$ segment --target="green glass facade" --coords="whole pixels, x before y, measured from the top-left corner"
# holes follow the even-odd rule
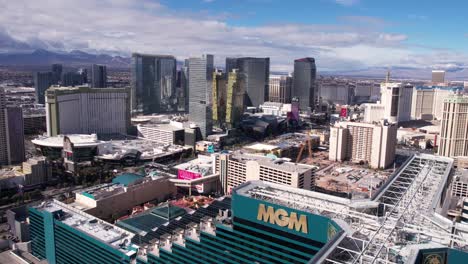
[[[309,263],[321,248],[341,230],[337,224],[328,218],[246,197],[241,195],[233,194],[231,207],[232,211],[232,225],[227,225],[220,223],[216,224],[215,235],[208,232],[200,231],[200,241],[185,237],[185,246],[173,243],[171,248],[172,252],[160,249],[158,257],[149,253],[146,261],[138,259],[139,263],[153,264],[158,263],[240,263]],[[302,230],[291,229],[287,226],[282,227],[277,224],[271,223],[273,219],[267,219],[267,223],[260,218],[258,208],[262,205],[277,211],[282,209],[292,217],[293,212],[300,216],[304,216],[307,221]],[[280,216],[280,220],[288,219]]]
[[[79,264],[100,263],[98,264],[130,263],[134,256],[130,256],[121,251],[86,234],[70,226],[63,223],[59,220],[61,211],[52,213],[34,208],[29,208],[31,237],[32,254],[40,259],[47,259],[49,264],[68,264],[75,263]]]

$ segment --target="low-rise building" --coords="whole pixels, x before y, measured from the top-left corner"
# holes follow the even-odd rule
[[[114,178],[112,183],[98,185],[88,188],[75,191],[76,198],[72,206],[96,217],[106,219],[116,219],[121,216],[126,214],[135,206],[151,201],[164,201],[176,194],[176,187],[170,181],[171,175],[162,174],[158,175],[154,174],[149,176],[144,176],[136,174],[125,173]]]
[[[314,185],[314,178],[313,173],[315,167],[309,165],[294,163],[282,158],[272,158],[264,156],[243,153],[242,151],[239,151],[226,154],[219,154],[215,155],[216,161],[215,173],[219,175],[223,193],[230,193],[233,188],[247,181],[258,180],[286,185],[298,188],[310,190]]]
[[[179,127],[169,124],[139,124],[137,127],[138,137],[146,139],[155,142],[165,144],[184,145],[184,136],[185,132],[183,127]]]

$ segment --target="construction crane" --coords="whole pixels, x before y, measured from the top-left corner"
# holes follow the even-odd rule
[[[302,156],[305,146],[306,143],[308,147],[308,155],[309,159],[311,159],[313,158],[312,151],[312,143],[311,138],[309,134],[308,132],[307,137],[305,144],[301,144],[300,147],[300,148],[296,161],[297,164],[302,158]]]

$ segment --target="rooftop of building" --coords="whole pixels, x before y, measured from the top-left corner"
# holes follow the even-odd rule
[[[144,176],[139,174],[129,173],[125,173],[120,175],[119,175],[112,179],[112,183],[119,184],[123,185],[123,186],[127,187],[132,184],[144,178]]]
[[[164,144],[160,143],[146,140],[142,139],[133,139],[131,140],[117,140],[107,141],[99,146],[98,156],[97,157],[104,160],[119,160],[123,158],[128,155],[140,155],[140,159],[149,160],[168,155],[182,152],[188,149],[190,147],[178,146],[180,145]]]
[[[173,167],[176,169],[188,171],[201,174],[203,176],[211,175],[213,172],[213,159],[211,156],[199,155],[198,156],[198,157],[185,163],[179,164]]]
[[[288,159],[280,158],[275,159],[265,156],[261,155],[249,154],[244,153],[241,151],[236,151],[229,154],[231,159],[243,163],[250,161],[255,161],[262,165],[267,167],[289,172],[296,172],[300,174],[307,172],[316,168],[317,167],[303,164],[289,162]]]
[[[128,187],[135,185],[144,184],[156,180],[168,178],[173,176],[168,174],[162,173],[151,173],[147,176],[131,173],[124,173],[117,176],[113,179],[111,183],[107,183],[101,184],[86,188],[73,191],[76,193],[97,201],[116,195],[126,192]]]
[[[172,220],[168,221],[164,215],[156,215],[153,208],[143,213],[117,223],[120,226],[139,235],[133,237],[132,243],[139,245],[143,245],[150,244],[159,239],[163,236],[169,234],[173,234],[175,230],[184,229],[191,225],[199,225],[203,217],[210,217],[214,218],[218,215],[220,210],[226,210],[231,208],[231,197],[221,197],[195,210],[190,210],[185,213],[179,210],[185,210],[174,206],[170,206],[171,210],[177,210],[180,214],[175,218],[171,217]],[[167,209],[167,205],[159,208],[161,208],[159,213],[163,212]]]
[[[119,92],[128,93],[130,89],[124,88],[115,88],[111,87],[107,88],[92,88],[88,86],[78,86],[74,87],[64,86],[52,86],[46,90],[46,94],[54,93],[56,94],[60,94],[81,93],[112,93]]]
[[[34,207],[35,209],[52,213],[55,219],[60,222],[88,235],[125,253],[126,254],[131,255],[135,254],[137,250],[130,245],[130,242],[135,235],[134,234],[114,225],[112,225],[95,217],[58,201],[54,200],[44,202]]]
[[[143,236],[155,230],[159,227],[175,219],[185,215],[187,212],[182,208],[168,204],[161,206],[147,210],[141,213],[119,221],[115,224],[121,227],[137,234]]]
[[[457,95],[453,95],[448,97],[444,99],[444,103],[449,103],[464,104],[468,104],[468,96],[459,94]]]
[[[179,127],[171,124],[138,124],[139,129],[141,127],[155,129],[165,131],[173,131],[171,132],[183,130],[185,129],[183,127]]]
[[[94,147],[99,145],[104,142],[99,140],[96,134],[71,134],[69,135],[60,135],[52,137],[46,136],[39,136],[31,142],[36,145],[47,147],[59,148],[63,148],[64,142],[65,137],[69,138],[74,147]]]
[[[437,90],[456,91],[460,91],[464,90],[464,86],[462,85],[456,85],[458,86],[450,85],[445,86],[441,85],[419,85],[414,87],[417,90]]]

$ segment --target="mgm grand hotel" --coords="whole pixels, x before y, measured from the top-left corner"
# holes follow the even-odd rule
[[[444,190],[449,179],[453,159],[418,154],[409,159],[378,192],[368,199],[354,200],[262,181],[249,181],[233,189],[232,195],[219,198],[195,209],[182,208],[168,203],[111,224],[58,201],[49,201],[30,207],[29,211],[32,255],[51,264],[58,263],[136,263],[140,264],[173,263],[179,264],[192,263],[342,263],[404,263],[425,264],[468,263],[466,231],[440,215],[441,201],[445,200]]]

